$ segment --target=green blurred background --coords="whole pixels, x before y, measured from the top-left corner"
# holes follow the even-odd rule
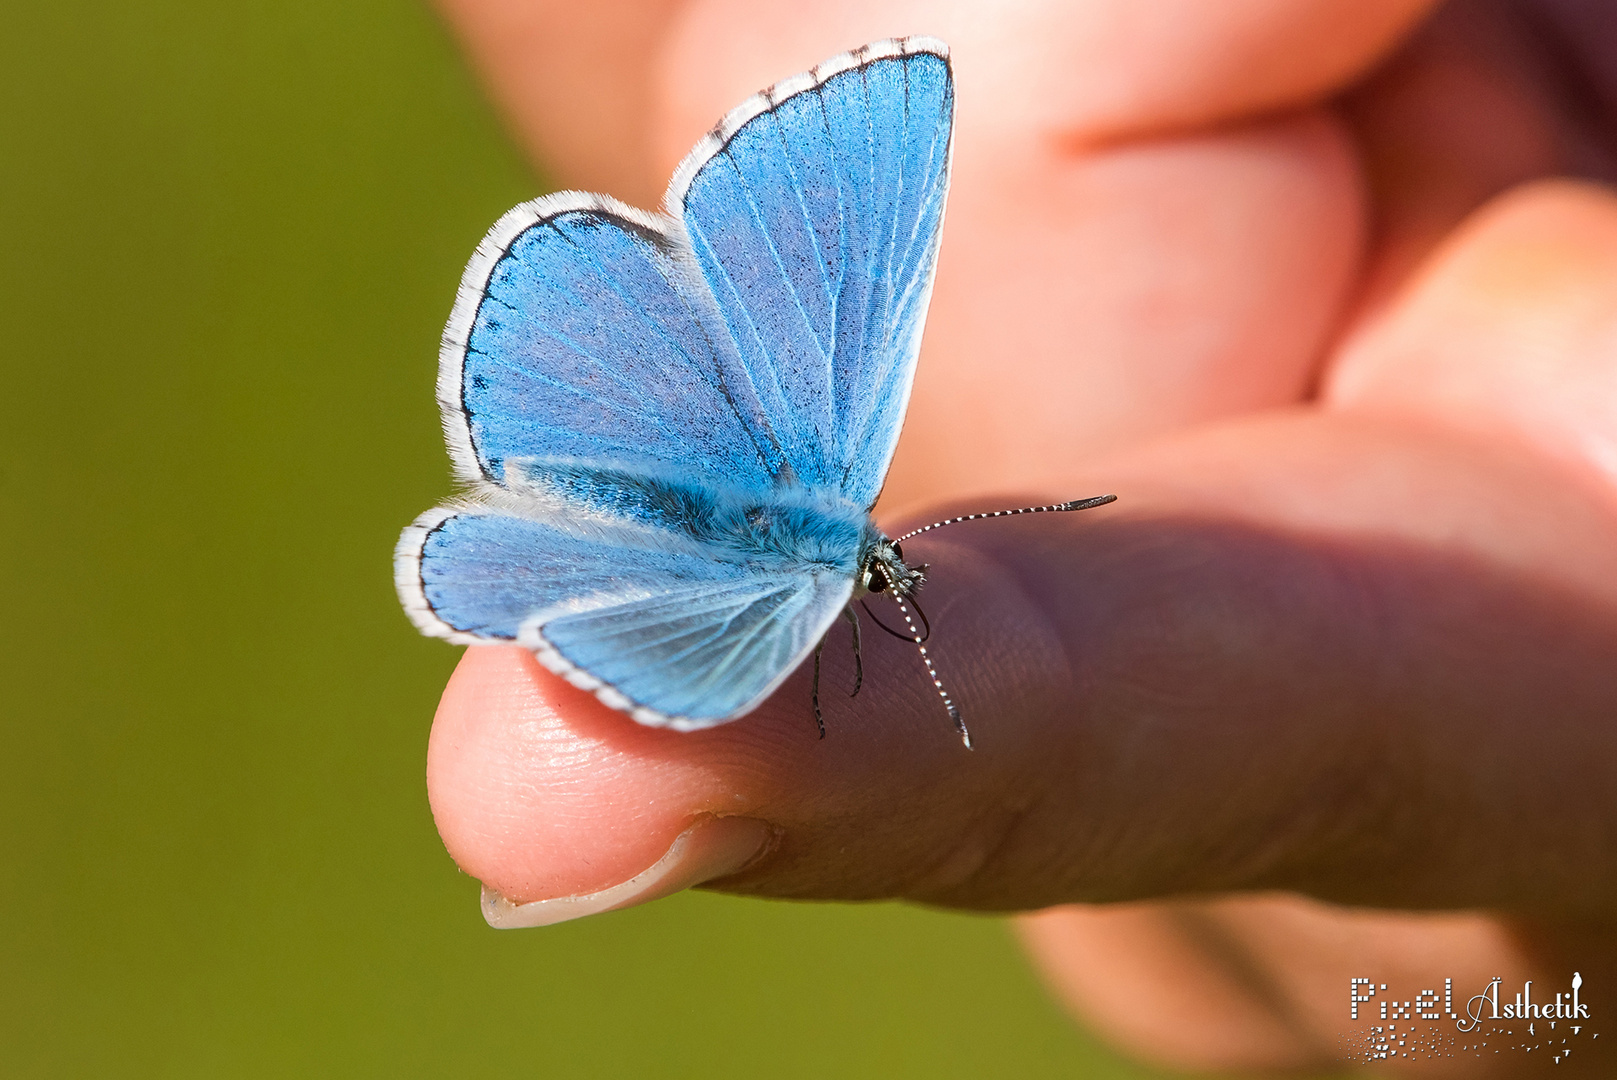
[[[783,905],[696,894],[555,929],[496,934],[478,916],[476,883],[457,872],[436,838],[423,791],[424,743],[437,696],[460,650],[418,636],[398,610],[389,577],[397,530],[451,488],[433,400],[436,342],[465,259],[500,212],[543,189],[512,150],[440,26],[411,0],[200,2],[9,4],[0,37],[0,359],[5,409],[0,489],[8,519],[0,545],[8,606],[0,734],[0,1076],[652,1076],[757,1077],[1148,1076],[1093,1046],[1045,999],[1001,922],[892,906]]]

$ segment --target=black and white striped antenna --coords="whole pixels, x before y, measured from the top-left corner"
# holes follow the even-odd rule
[[[928,673],[963,743],[968,750],[973,748],[971,737],[960,711],[942,682],[925,645],[931,629],[924,636],[918,629],[910,613],[910,606],[920,611],[912,596],[907,605],[903,596],[894,590],[892,596],[910,631],[909,638],[916,646]],[[1116,501],[1116,496],[1109,494],[1085,499],[1045,505],[963,515],[939,521],[911,531],[890,542],[895,546],[913,537],[947,526],[969,521],[1027,514],[1076,511],[1100,506]],[[877,624],[895,636],[903,636],[885,626],[877,619]]]
[[[1109,494],[1085,499],[1053,504],[963,515],[939,521],[911,531],[893,540],[894,545],[916,536],[943,527],[968,521],[1038,513],[1078,511],[1116,502],[1117,496]]]

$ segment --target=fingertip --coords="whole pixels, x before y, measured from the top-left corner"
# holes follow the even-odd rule
[[[703,817],[676,838],[665,854],[652,866],[619,884],[587,894],[574,894],[516,903],[485,884],[482,896],[483,915],[490,926],[498,930],[540,927],[642,904],[743,870],[768,850],[776,833],[767,823],[747,817]]]
[[[684,770],[644,768],[648,760],[658,760],[678,734],[641,727],[545,670],[530,652],[519,647],[481,646],[468,649],[443,693],[428,748],[428,793],[437,827],[448,851],[463,870],[506,897],[519,901],[587,894],[622,884],[658,861],[701,807],[700,793]]]

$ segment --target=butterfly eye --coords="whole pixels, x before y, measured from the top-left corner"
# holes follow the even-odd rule
[[[890,583],[884,568],[877,564],[872,564],[867,572],[867,582],[866,587],[870,593],[879,593],[884,591],[888,588]]]
[[[891,545],[894,556],[900,561],[904,560],[901,545],[895,542]]]

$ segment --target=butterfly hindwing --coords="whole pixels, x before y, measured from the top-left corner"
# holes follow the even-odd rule
[[[534,650],[547,665],[644,722],[692,729],[723,721],[755,706],[803,660],[849,599],[860,536],[856,522],[822,516],[803,506],[769,506],[761,531],[738,544],[729,521],[758,514],[758,498],[737,488],[719,494],[626,470],[511,462],[515,491],[486,491],[481,500],[430,512],[405,532],[396,555],[396,581],[407,610],[424,632],[462,643],[520,643]]]
[[[929,39],[913,38],[865,47],[767,91],[735,111],[693,151],[671,185],[666,208],[681,221],[754,395],[799,483],[839,493],[860,506],[872,505],[885,477],[906,408],[932,283],[949,175],[953,97],[947,50]]]
[[[538,613],[574,610],[582,605],[619,602],[678,586],[733,580],[736,569],[705,557],[703,552],[688,546],[659,551],[630,528],[579,524],[562,519],[547,520],[511,513],[494,506],[475,504],[431,511],[403,534],[398,550],[397,581],[407,609],[425,632],[462,643],[515,642],[523,625]]]
[[[534,627],[527,642],[550,667],[564,674],[575,666],[606,685],[596,693],[644,722],[689,729],[710,726],[751,710],[797,667],[848,602],[852,583],[844,577],[800,570],[767,579],[748,575],[729,582],[669,588],[655,596],[559,617]]]

